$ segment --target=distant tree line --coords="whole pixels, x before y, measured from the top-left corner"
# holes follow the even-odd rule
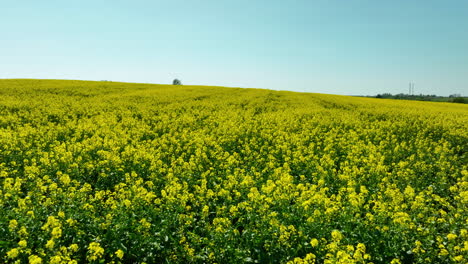
[[[401,93],[393,95],[394,94],[388,93],[384,93],[382,94],[377,94],[374,98],[393,99],[411,100],[426,101],[446,102],[461,103],[468,103],[468,97],[463,97],[459,94],[454,94],[447,97],[446,96],[428,95],[421,94],[417,95],[413,95]]]
[[[456,103],[460,103],[467,104],[468,102],[468,98],[464,97],[454,97],[456,98],[452,98],[451,101],[452,102]]]

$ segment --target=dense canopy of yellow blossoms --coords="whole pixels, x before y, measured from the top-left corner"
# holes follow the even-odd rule
[[[268,263],[466,263],[468,259],[468,106],[458,104],[400,101],[250,89],[48,80],[0,80],[0,263]]]

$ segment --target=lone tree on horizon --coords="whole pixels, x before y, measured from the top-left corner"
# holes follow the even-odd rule
[[[174,79],[173,81],[173,85],[182,85],[181,81],[178,79]]]

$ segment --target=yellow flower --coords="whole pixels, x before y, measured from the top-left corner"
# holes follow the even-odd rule
[[[55,243],[53,239],[49,239],[51,240],[48,240],[46,244],[46,248],[51,249],[55,246]]]
[[[76,244],[72,244],[69,246],[69,250],[73,252],[77,252],[79,248],[80,247]]]
[[[305,262],[301,259],[302,258],[297,257],[292,261],[290,261],[286,264],[301,264]]]
[[[60,238],[62,235],[62,229],[59,227],[55,227],[55,229],[54,227],[52,231],[51,235],[52,233],[52,238]]]
[[[99,259],[103,256],[104,252],[104,250],[100,245],[100,243],[96,242],[91,242],[88,247],[88,260],[93,261]]]
[[[29,255],[28,261],[29,259],[29,264],[42,264],[42,260],[39,256],[35,255],[31,255],[30,257]]]
[[[35,217],[34,212],[35,211],[29,211],[26,213],[30,218],[34,218]]]
[[[62,183],[66,186],[70,184],[71,180],[69,176],[70,175],[63,174],[65,175],[60,176],[60,178],[59,178]]]
[[[17,257],[19,255],[20,251],[19,252],[18,248],[14,248],[9,251],[7,253],[8,258],[12,258],[12,259]]]
[[[53,216],[49,216],[47,220],[46,225],[45,223],[42,227],[42,230],[49,230],[49,228],[54,227],[60,226],[60,223],[58,219],[57,219]]]
[[[461,229],[460,232],[461,237],[464,237],[462,238],[466,237],[466,236],[468,232],[466,229]]]
[[[51,258],[49,263],[52,264],[60,264],[62,259],[61,256],[55,256],[51,257]]]
[[[444,248],[440,250],[439,255],[440,256],[445,256],[449,254],[449,252]]]
[[[23,240],[19,241],[18,244],[19,246],[24,248],[27,247],[27,241]]]
[[[231,214],[234,215],[238,212],[238,208],[235,206],[231,206],[230,211]]]
[[[73,219],[70,218],[66,220],[66,223],[70,226],[74,226],[75,225],[77,221]]]
[[[312,247],[317,247],[319,243],[319,241],[318,240],[314,238],[314,239],[311,240],[310,243]]]
[[[15,230],[17,228],[18,224],[17,220],[13,219],[14,220],[10,220],[9,223],[9,229],[11,230]]]
[[[343,236],[338,230],[334,230],[331,232],[332,240],[334,241],[338,241],[342,240]]]
[[[22,237],[27,237],[29,235],[27,231],[26,227],[22,226],[18,232],[18,234]]]
[[[208,216],[209,210],[209,206],[205,205],[204,206],[202,210],[202,213],[205,217]]]
[[[447,239],[450,241],[451,240],[455,240],[457,237],[457,235],[452,233],[451,233],[447,235]]]
[[[312,253],[308,253],[304,259],[305,263],[315,263],[316,256]]]
[[[143,227],[143,228],[148,229],[151,227],[151,223],[149,222],[144,218],[139,221],[140,223]]]
[[[63,211],[59,211],[58,214],[58,215],[60,218],[64,218],[65,217],[65,213]]]
[[[120,250],[118,250],[115,252],[116,256],[120,259],[122,259],[124,255],[124,252],[123,251],[119,249]]]
[[[364,252],[366,251],[366,246],[362,243],[358,243],[357,247],[357,251]]]

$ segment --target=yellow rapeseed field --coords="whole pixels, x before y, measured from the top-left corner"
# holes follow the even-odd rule
[[[0,263],[331,263],[466,263],[468,259],[468,105],[376,99],[250,89],[50,80],[0,80]]]

